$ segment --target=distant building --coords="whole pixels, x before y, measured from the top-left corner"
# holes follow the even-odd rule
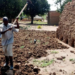
[[[44,20],[44,18],[40,16],[36,15],[34,18],[34,20],[39,21],[39,20],[42,21]]]
[[[60,16],[60,13],[56,11],[49,11],[48,14],[47,21],[48,19],[48,24],[51,25],[58,25]]]

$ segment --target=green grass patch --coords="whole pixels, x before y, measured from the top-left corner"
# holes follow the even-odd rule
[[[34,24],[47,24],[47,22],[39,21],[34,21]]]
[[[40,40],[38,40],[36,41],[40,43]]]
[[[27,27],[23,28],[26,30],[29,28]]]
[[[70,59],[70,61],[75,61],[75,59]]]
[[[53,54],[57,54],[59,52],[55,51],[49,51]]]
[[[22,48],[24,48],[24,46],[19,47]]]
[[[36,62],[40,63],[40,61],[35,59],[33,61],[35,64]]]
[[[50,42],[46,42],[45,45],[48,45],[49,43]]]
[[[48,14],[46,14],[42,16],[45,20],[46,19],[47,15]]]
[[[33,62],[38,62],[38,60],[34,59]]]
[[[35,59],[34,58],[33,63],[40,67],[46,67],[54,63],[54,62],[53,58],[52,60],[47,60],[47,59],[40,61]]]
[[[50,65],[54,62],[53,58],[52,60],[46,61],[47,60],[42,61],[42,63],[40,67],[46,67]]]

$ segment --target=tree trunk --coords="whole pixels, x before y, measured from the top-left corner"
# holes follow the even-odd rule
[[[31,24],[33,24],[33,16],[31,16]]]

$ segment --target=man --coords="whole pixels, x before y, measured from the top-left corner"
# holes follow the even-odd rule
[[[3,50],[5,54],[6,64],[5,65],[7,68],[10,60],[10,69],[13,69],[13,51],[12,51],[14,39],[13,32],[18,32],[19,30],[18,18],[17,17],[16,22],[17,26],[14,25],[10,23],[8,23],[8,18],[7,17],[3,17],[3,22],[0,26],[0,35],[2,35],[2,42]]]

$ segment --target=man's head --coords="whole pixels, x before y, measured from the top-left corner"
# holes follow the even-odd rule
[[[5,26],[6,24],[6,27],[8,23],[8,19],[5,15],[5,17],[3,17],[3,22]]]

